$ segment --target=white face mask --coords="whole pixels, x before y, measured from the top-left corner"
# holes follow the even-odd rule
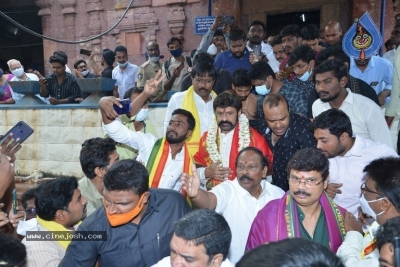
[[[208,54],[213,56],[217,54],[218,50],[216,46],[213,44],[211,44],[207,50],[207,52]]]
[[[385,198],[386,197],[381,197],[381,198],[369,201],[366,200],[364,196],[364,194],[361,194],[360,200],[360,204],[362,211],[366,214],[371,216],[376,222],[377,216],[383,215],[382,214],[386,211],[383,211],[378,214],[375,213],[370,206],[369,203],[371,203],[379,201]]]
[[[146,109],[143,108],[136,114],[135,121],[144,121],[148,116],[148,111],[149,111],[146,107]]]
[[[37,218],[32,218],[32,219],[25,221],[19,221],[18,223],[17,230],[16,230],[19,235],[26,236],[26,232],[29,231],[37,231],[39,228],[37,220]]]
[[[149,57],[150,61],[152,61],[154,63],[158,62],[160,57],[158,56],[152,56],[154,57]]]
[[[88,75],[89,71],[90,70],[86,70],[81,72],[82,76],[84,76],[84,77]]]
[[[11,71],[13,75],[17,77],[21,77],[24,73],[24,69],[25,68],[22,67],[18,68],[14,70]]]

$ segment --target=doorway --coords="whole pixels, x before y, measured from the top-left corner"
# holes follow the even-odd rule
[[[297,24],[301,28],[308,24],[316,24],[320,29],[320,13],[319,9],[314,11],[303,11],[280,14],[272,15],[267,15],[266,22],[267,20],[267,31],[268,35],[278,35],[282,29],[286,26],[290,24]]]

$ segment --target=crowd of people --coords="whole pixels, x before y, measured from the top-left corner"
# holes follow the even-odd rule
[[[400,51],[389,51],[385,57],[393,62],[377,55],[378,49],[369,47],[382,37],[362,23],[369,15],[364,15],[344,36],[339,22],[331,21],[321,30],[314,24],[300,28],[295,24],[284,26],[279,35],[267,39],[265,23],[254,20],[247,31],[224,24],[223,16],[218,16],[191,57],[183,55],[181,39],[171,38],[166,44],[172,56],[161,63],[159,44],[151,42],[146,46],[148,60],[140,66],[129,63],[127,49],[122,46],[103,50],[100,68],[96,63],[94,53],[90,54],[88,61],[80,60],[74,64],[74,74],[68,72],[66,53],[57,50],[50,58],[53,73],[45,77],[37,73],[26,73],[18,60],[10,60],[8,64],[11,74],[2,74],[2,103],[13,103],[20,98],[6,82],[14,80],[38,80],[41,87],[39,98],[51,104],[78,103],[87,96],[79,88],[76,78],[114,78],[117,82],[109,96],[102,97],[99,104],[105,138],[89,138],[82,145],[79,157],[84,177],[78,180],[74,177],[61,177],[45,182],[23,194],[21,201],[23,206],[13,210],[10,193],[15,186],[13,169],[20,144],[10,136],[2,143],[0,158],[0,196],[1,200],[0,226],[9,226],[23,242],[6,235],[0,235],[0,261],[12,266],[196,266],[330,266],[334,267],[377,266],[394,266],[394,238],[400,236],[400,140],[396,152],[389,130],[395,116],[400,115]],[[168,101],[164,122],[164,136],[157,136],[154,126],[147,118],[149,102]],[[123,98],[130,99],[130,111],[120,116],[115,109]],[[390,41],[396,47],[400,44],[400,24],[395,24]],[[36,237],[49,232],[62,234],[74,233],[73,238]],[[89,238],[94,234],[102,239]]]

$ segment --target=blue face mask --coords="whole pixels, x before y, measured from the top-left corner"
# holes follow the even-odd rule
[[[263,85],[254,87],[256,88],[255,89],[258,95],[265,95],[269,94],[272,88],[272,84],[270,88],[268,88],[267,89],[266,84]]]
[[[124,68],[128,65],[128,61],[127,61],[123,63],[121,63],[117,62],[117,63],[120,68]]]
[[[136,114],[135,121],[144,121],[148,116],[149,109],[148,111],[147,107],[146,109],[143,108]]]
[[[307,72],[302,75],[302,76],[297,79],[299,79],[304,82],[305,82],[306,80],[307,82],[310,77],[312,73],[312,71],[307,70]],[[309,63],[310,65],[308,66],[311,66],[311,63]]]
[[[182,53],[183,52],[181,47],[179,48],[174,50],[170,50],[171,55],[174,57],[179,57]]]

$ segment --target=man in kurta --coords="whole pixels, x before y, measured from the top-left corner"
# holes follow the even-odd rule
[[[329,162],[321,152],[314,148],[306,148],[296,152],[289,162],[287,167],[289,175],[289,191],[280,199],[271,201],[258,213],[253,222],[249,235],[245,251],[249,251],[263,244],[295,237],[309,239],[328,247],[335,253],[342,243],[345,233],[344,222],[345,210],[335,204],[329,196],[323,190],[327,188],[329,172]]]
[[[226,179],[233,180],[236,176],[235,161],[239,152],[244,148],[249,147],[255,147],[259,148],[270,164],[267,168],[271,169],[273,158],[272,152],[262,135],[249,126],[249,122],[246,116],[241,112],[242,108],[242,102],[238,96],[227,93],[223,93],[216,97],[213,104],[216,120],[211,125],[208,131],[203,134],[200,140],[198,152],[194,156],[195,161],[198,165],[197,173],[198,173],[203,184],[206,182],[209,189]]]

